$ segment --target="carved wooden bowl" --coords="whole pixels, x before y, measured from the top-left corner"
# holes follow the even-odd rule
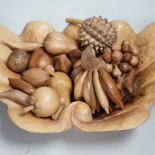
[[[140,76],[139,78],[143,80],[143,84],[140,88],[142,89],[144,96],[134,98],[131,102],[126,104],[124,110],[116,111],[107,116],[101,116],[93,120],[90,108],[86,103],[77,101],[72,103],[67,107],[66,107],[57,121],[53,121],[52,119],[48,118],[39,118],[35,117],[32,113],[28,113],[23,116],[23,107],[16,103],[10,100],[2,98],[1,100],[8,108],[8,115],[12,122],[20,128],[29,132],[40,133],[51,133],[62,132],[73,128],[76,129],[87,132],[99,132],[108,131],[125,130],[132,129],[137,127],[143,123],[148,119],[150,114],[149,109],[151,105],[155,100],[155,52],[154,54],[155,46],[155,23],[150,24],[145,28],[137,35],[132,29],[125,21],[111,21],[118,29],[118,37],[117,44],[121,44],[122,40],[128,40],[132,43],[137,45],[140,50],[140,58],[143,62],[140,67]],[[11,71],[6,67],[5,63],[8,57],[11,52],[8,48],[0,44],[0,92],[7,91],[10,87],[8,83],[8,78],[15,77],[20,77]],[[18,38],[14,36],[14,40],[18,40]]]

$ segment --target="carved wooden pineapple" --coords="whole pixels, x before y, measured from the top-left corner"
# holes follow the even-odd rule
[[[83,21],[82,25],[81,23],[80,34],[81,46],[85,46],[90,45],[96,50],[96,53],[98,53],[102,52],[103,48],[108,47],[112,47],[112,45],[116,42],[117,38],[117,31],[115,26],[106,19],[103,19],[100,15],[99,17],[95,17],[89,18]]]

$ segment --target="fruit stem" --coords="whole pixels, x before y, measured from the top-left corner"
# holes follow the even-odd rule
[[[27,113],[33,110],[34,108],[34,106],[32,105],[24,108],[24,113]]]
[[[53,120],[57,120],[62,112],[64,110],[65,106],[64,104],[61,104],[58,110],[52,117]]]
[[[70,24],[82,24],[83,22],[83,20],[75,18],[66,18],[66,22]]]

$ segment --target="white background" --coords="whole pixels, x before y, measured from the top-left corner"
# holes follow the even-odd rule
[[[15,127],[13,123],[8,118],[6,112],[6,107],[0,103],[0,155],[63,155],[99,155],[97,154],[106,155],[155,155],[155,107],[151,107],[151,115],[148,121],[143,125],[135,130],[120,132],[98,133],[84,133],[72,131],[69,131],[65,133],[57,134],[47,134],[43,135],[27,133]],[[137,33],[144,27],[155,20],[155,0],[106,0],[108,1],[100,0],[56,0],[23,0],[0,0],[0,23],[7,26],[14,31],[19,34],[26,23],[31,20],[35,20],[37,19],[49,21],[57,30],[63,30],[66,24],[64,19],[67,17],[73,17],[86,18],[93,15],[101,15],[110,19],[122,19],[128,21]]]

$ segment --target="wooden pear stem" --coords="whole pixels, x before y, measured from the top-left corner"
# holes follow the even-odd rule
[[[54,68],[52,65],[47,65],[45,68],[45,70],[49,75],[54,76],[55,69]]]
[[[27,107],[26,107],[23,109],[25,114],[26,113],[27,113],[33,110],[34,108],[34,106],[32,105]]]
[[[83,20],[76,18],[66,18],[66,22],[70,24],[82,24],[83,22]]]
[[[64,110],[65,106],[63,103],[62,106],[61,104],[58,110],[52,117],[53,120],[57,120],[62,112]]]

